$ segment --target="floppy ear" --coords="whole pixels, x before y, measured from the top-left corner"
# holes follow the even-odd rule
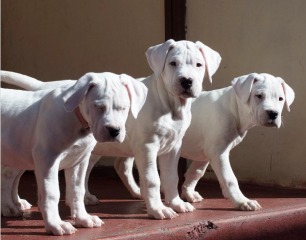
[[[96,77],[94,73],[88,73],[83,76],[71,87],[70,87],[64,95],[63,98],[64,103],[64,107],[67,112],[71,112],[72,111],[79,105],[86,95],[89,89],[97,84]]]
[[[121,74],[120,77],[122,83],[127,89],[129,95],[130,101],[130,110],[135,119],[137,118],[139,112],[143,106],[145,102],[147,95],[148,90],[146,86],[141,82],[136,80],[128,75],[124,74]]]
[[[205,61],[206,69],[206,73],[209,79],[210,83],[212,83],[212,77],[217,70],[219,66],[222,59],[219,53],[215,51],[209,47],[203,44],[202,42],[198,41],[195,44],[199,49],[202,54]]]
[[[164,43],[154,46],[150,47],[146,52],[145,55],[146,53],[147,60],[151,68],[154,72],[157,78],[161,75],[165,63],[166,57],[170,49],[171,50],[175,45],[175,41],[171,39],[169,40],[168,40]]]
[[[233,86],[235,92],[237,96],[240,100],[242,104],[248,103],[247,102],[248,100],[250,95],[253,84],[256,79],[263,79],[263,77],[256,73],[251,73],[253,74],[246,75],[236,78],[231,82]]]
[[[295,94],[292,88],[287,84],[285,82],[282,78],[278,77],[276,78],[279,79],[281,81],[281,85],[282,85],[285,96],[285,99],[287,110],[290,111],[290,106],[293,102],[295,97]]]

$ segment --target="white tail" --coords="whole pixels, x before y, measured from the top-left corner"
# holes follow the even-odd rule
[[[59,81],[43,82],[31,77],[21,74],[13,72],[5,71],[1,71],[1,82],[3,82],[17,86],[26,90],[33,91],[50,89],[54,89],[69,84],[73,84],[77,81],[73,80],[63,80]]]
[[[34,91],[39,90],[42,83],[42,82],[34,78],[28,76],[13,72],[5,71],[1,71],[1,82],[3,82],[17,86],[30,91]]]

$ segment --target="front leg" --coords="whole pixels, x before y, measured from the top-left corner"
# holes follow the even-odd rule
[[[42,214],[45,226],[47,233],[51,233],[55,235],[73,234],[77,230],[68,222],[62,221],[59,215],[58,206],[60,194],[59,187],[58,177],[59,165],[60,160],[57,159],[60,154],[46,152],[44,153],[38,150],[34,150],[33,154],[35,165],[35,172],[36,180],[38,188],[38,206]]]
[[[195,188],[198,182],[203,176],[209,163],[207,159],[206,161],[192,161],[192,162],[184,176],[185,176],[185,180],[183,185],[182,188],[182,193],[181,195],[182,199],[186,199],[189,202],[199,202],[203,200],[202,196],[196,191],[195,192]]]
[[[224,197],[231,200],[232,203],[236,209],[247,211],[253,211],[261,209],[261,207],[256,200],[251,200],[245,197],[242,193],[238,186],[238,182],[232,170],[229,160],[229,153],[224,153],[224,154],[216,156],[211,159],[211,165],[218,179],[221,186]]]
[[[178,188],[178,163],[180,156],[180,150],[181,144],[178,144],[169,152],[160,156],[159,157],[159,161],[160,171],[162,186],[162,191],[165,196],[165,202],[173,209],[177,212],[191,212],[196,209],[189,203],[184,201],[179,197]]]
[[[141,195],[143,199],[144,199],[146,203],[148,216],[157,219],[170,219],[178,216],[172,208],[164,206],[161,199],[160,194],[160,181],[157,168],[157,155],[158,147],[151,147],[147,146],[137,150],[135,154],[135,161],[139,172],[140,180]]]
[[[71,217],[74,219],[77,226],[88,227],[92,228],[93,227],[100,227],[104,223],[100,218],[96,216],[92,216],[88,214],[85,208],[84,200],[85,190],[85,178],[86,172],[88,165],[89,159],[88,155],[82,162],[68,169],[65,169],[66,189],[66,203],[70,206],[71,210]]]

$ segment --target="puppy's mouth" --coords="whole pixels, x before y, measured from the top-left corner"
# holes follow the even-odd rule
[[[119,137],[113,138],[112,142],[117,142],[122,143],[124,141],[124,137],[122,140],[121,136],[117,136]]]
[[[109,135],[105,136],[100,136],[96,138],[95,136],[95,139],[99,142],[117,142],[122,143],[124,139],[121,138],[121,136],[115,137],[115,138]]]
[[[263,125],[263,126],[268,127],[273,127],[278,128],[278,126],[275,120],[272,120],[271,119],[267,120],[268,121],[264,124]]]
[[[187,98],[195,98],[197,97],[192,89],[188,89],[186,90],[184,89],[180,94],[180,98],[186,99]]]
[[[121,133],[115,137],[111,135],[107,129],[102,129],[104,130],[96,131],[92,131],[95,139],[99,142],[117,142],[122,143],[124,141],[124,137],[121,135],[125,133]]]

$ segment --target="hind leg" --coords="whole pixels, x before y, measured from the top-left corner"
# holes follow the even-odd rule
[[[133,165],[134,159],[133,157],[127,158],[123,158],[117,157],[119,158],[116,158],[114,166],[118,175],[133,197],[137,198],[141,198],[140,189],[134,178],[133,173]]]
[[[14,182],[19,175],[21,176],[24,171],[22,170],[9,167],[5,166],[2,165],[1,174],[1,212],[3,216],[8,217],[18,217],[22,216],[22,210],[19,206],[14,204],[12,197]]]
[[[13,183],[12,192],[12,200],[15,205],[19,207],[20,207],[21,210],[25,210],[30,209],[32,205],[26,200],[24,199],[20,199],[19,195],[18,194],[18,188],[20,179],[22,175],[25,171],[23,170],[19,172],[19,173],[15,179]]]
[[[208,161],[192,161],[191,165],[190,166],[185,174],[185,179],[184,183],[182,187],[182,191],[181,195],[182,199],[186,199],[187,201],[192,203],[195,202],[199,202],[203,199],[201,195],[196,191],[195,192],[195,188],[198,182],[203,176],[209,163]]]
[[[85,205],[95,205],[99,204],[99,202],[98,198],[94,195],[92,195],[89,191],[88,184],[89,180],[89,176],[94,166],[100,158],[101,156],[91,154],[88,166],[86,173],[85,182],[85,192],[84,201]]]

